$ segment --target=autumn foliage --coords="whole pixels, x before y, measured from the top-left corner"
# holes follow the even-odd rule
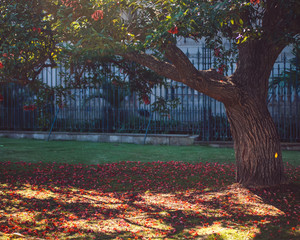
[[[283,239],[295,239],[299,232],[297,202],[297,190],[291,186],[280,188],[253,190],[230,185],[234,180],[234,164],[202,163],[192,164],[172,161],[147,163],[133,162],[124,162],[96,165],[11,162],[0,162],[0,202],[1,206],[0,215],[0,234],[6,237],[38,238],[47,239],[103,239],[107,238],[120,239],[128,238],[143,239],[155,239],[159,238],[170,239],[195,239],[205,237],[213,237],[217,239],[226,239],[226,237],[238,237],[235,239],[252,239],[257,236],[268,240],[276,235]],[[289,178],[293,181],[299,180],[299,168],[287,166]]]
[[[24,111],[33,111],[38,108],[33,104],[30,105],[24,105],[23,108]]]
[[[148,96],[143,96],[142,98],[145,105],[149,105],[150,104],[150,100]]]
[[[260,0],[251,0],[249,1],[253,4],[259,4],[260,2]]]
[[[167,31],[170,33],[173,34],[178,34],[179,31],[177,26],[175,26],[175,27]]]
[[[90,16],[96,21],[100,20],[98,19],[103,19],[103,11],[101,10],[97,10]]]

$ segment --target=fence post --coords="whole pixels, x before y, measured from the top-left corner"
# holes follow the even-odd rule
[[[145,135],[144,140],[144,146],[145,144],[148,132],[148,130],[150,126],[152,116],[152,112],[150,107],[150,114],[148,124],[147,126]]]
[[[51,134],[56,120],[59,113],[59,111],[60,107],[59,106],[55,115],[55,118],[54,119],[50,130],[49,133],[47,140],[48,142],[50,138],[50,136]]]

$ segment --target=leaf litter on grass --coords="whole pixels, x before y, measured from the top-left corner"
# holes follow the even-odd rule
[[[286,171],[292,184],[275,188],[255,189],[246,189],[234,183],[235,168],[234,164],[169,162],[153,162],[149,163],[133,162],[124,162],[96,165],[43,163],[3,162],[0,165],[0,239],[184,239],[299,239],[299,167],[287,166]]]

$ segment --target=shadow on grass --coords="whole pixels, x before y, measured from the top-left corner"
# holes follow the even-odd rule
[[[295,239],[295,240],[300,238],[299,224],[300,210],[300,186],[299,182],[283,185],[276,187],[267,188],[263,189],[252,189],[252,192],[261,198],[264,203],[272,206],[278,209],[284,213],[284,215],[274,217],[266,224],[261,227],[261,234],[257,235],[255,239]]]
[[[147,164],[129,163],[108,164],[97,166],[44,164],[7,163],[0,165],[0,202],[1,206],[0,232],[4,236],[13,237],[15,233],[25,237],[31,237],[47,239],[119,239],[129,238],[144,239],[246,239],[299,239],[299,233],[299,191],[298,185],[292,184],[277,188],[261,189],[257,190],[241,188],[237,185],[232,185],[234,172],[232,165],[206,164],[186,164],[173,162],[171,163],[151,163]]]

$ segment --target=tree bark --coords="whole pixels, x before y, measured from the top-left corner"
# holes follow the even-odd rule
[[[276,127],[267,107],[268,86],[269,78],[273,65],[279,54],[285,45],[275,45],[267,41],[262,40],[258,41],[254,40],[247,43],[240,47],[239,52],[239,59],[235,73],[230,77],[235,85],[237,90],[233,92],[233,97],[236,101],[233,103],[228,104],[224,101],[234,143],[236,158],[236,181],[245,186],[269,186],[281,184],[285,182],[284,169],[279,136]]]
[[[253,98],[251,98],[242,104],[226,107],[227,116],[230,123],[231,131],[234,140],[234,144],[236,159],[236,181],[245,186],[269,186],[281,184],[285,182],[284,171],[281,152],[280,140],[276,128],[265,103]]]

